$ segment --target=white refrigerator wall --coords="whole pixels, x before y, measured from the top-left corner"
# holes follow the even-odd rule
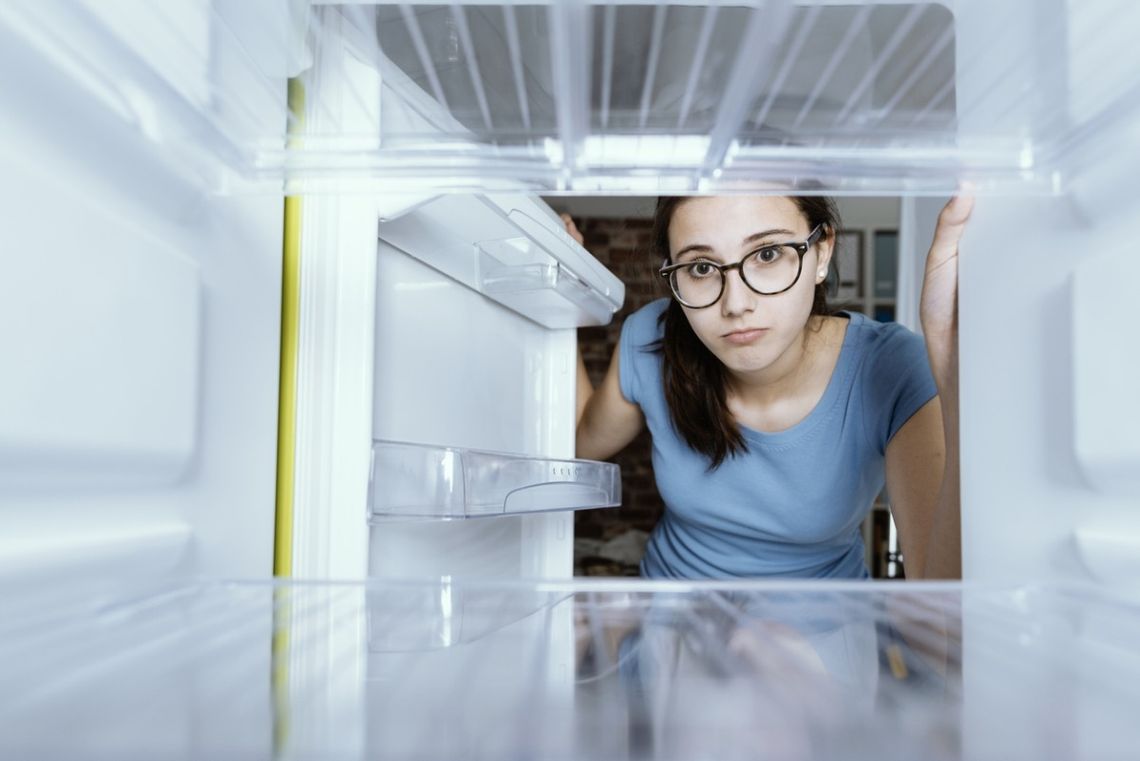
[[[276,439],[282,199],[278,196],[217,198],[171,167],[174,157],[138,135],[147,125],[121,120],[75,72],[0,25],[0,64],[6,71],[4,108],[0,109],[4,238],[0,253],[0,386],[0,576],[29,573],[148,578],[167,573],[267,576],[271,571]],[[245,97],[267,123],[284,120],[284,112],[234,69],[222,48],[208,73]]]
[[[983,199],[963,246],[961,268],[962,483],[964,572],[969,578],[1025,581],[1095,577],[1108,583],[1140,578],[1140,497],[1136,484],[1139,412],[1133,385],[1140,368],[1136,347],[1133,294],[1137,273],[1129,243],[1140,207],[1137,203],[1118,221],[1091,222],[1068,197],[1030,199]]]
[[[1113,583],[1140,578],[1140,403],[1132,387],[1140,369],[1133,303],[1138,274],[1135,253],[1135,221],[1140,215],[1135,179],[1140,171],[1140,58],[1132,25],[1111,23],[1119,9],[1110,3],[1017,3],[1005,12],[1069,19],[1049,45],[1057,55],[1022,63],[1006,78],[993,75],[1006,67],[1002,46],[989,45],[993,23],[988,6],[962,3],[956,12],[960,30],[957,81],[960,101],[983,104],[968,111],[962,129],[992,127],[1049,102],[1069,102],[1070,139],[1058,147],[1066,170],[1057,180],[1065,195],[981,197],[962,245],[960,267],[961,429],[964,574],[971,579],[1014,581],[1089,578]],[[1053,91],[1023,91],[1021,67],[1048,67]],[[1000,24],[1001,34],[1014,47],[1040,23]],[[1096,28],[1097,46],[1073,44]]]
[[[378,247],[373,425],[375,438],[561,458],[573,457],[576,344],[575,330],[549,330],[505,308],[384,242]],[[371,527],[369,575],[389,576],[526,577],[571,576],[573,517],[569,512],[551,514],[450,521],[382,521]]]

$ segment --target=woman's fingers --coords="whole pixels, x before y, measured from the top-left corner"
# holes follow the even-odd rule
[[[560,216],[565,226],[565,228],[568,234],[582,246],[584,243],[584,238],[582,234],[578,229],[571,216],[567,213],[561,213]]]
[[[963,192],[953,197],[941,211],[928,257],[928,268],[942,263],[956,256],[959,243],[974,205],[973,195]]]
[[[926,262],[920,305],[920,320],[936,381],[942,390],[952,380],[956,367],[958,272],[958,252],[959,244],[974,206],[974,197],[964,188],[941,211]]]

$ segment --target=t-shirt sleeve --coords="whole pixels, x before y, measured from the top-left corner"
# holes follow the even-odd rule
[[[880,452],[885,452],[888,443],[902,426],[923,406],[937,395],[937,388],[930,368],[923,338],[899,324],[889,324],[871,345],[864,372],[864,420],[869,436]]]
[[[644,364],[657,360],[650,346],[659,339],[659,330],[657,320],[662,310],[658,304],[652,303],[628,316],[622,326],[619,341],[619,378],[620,390],[627,401],[640,405],[643,398],[645,379],[651,376]]]

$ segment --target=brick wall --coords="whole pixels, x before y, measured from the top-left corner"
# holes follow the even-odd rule
[[[577,218],[576,222],[584,237],[585,248],[622,280],[626,288],[625,306],[608,326],[580,329],[578,336],[587,370],[595,387],[600,383],[607,369],[625,317],[651,301],[668,294],[655,271],[660,265],[649,252],[651,221],[645,219]],[[622,506],[614,509],[577,512],[575,520],[576,536],[591,539],[607,540],[633,529],[650,532],[664,509],[655,486],[650,457],[650,437],[644,432],[612,461],[620,464],[622,476]]]

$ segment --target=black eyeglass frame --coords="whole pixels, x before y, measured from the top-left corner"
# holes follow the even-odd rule
[[[658,273],[669,281],[670,291],[679,303],[688,308],[701,309],[713,306],[722,298],[727,281],[727,272],[734,269],[740,270],[741,280],[751,290],[759,295],[772,296],[788,291],[795,286],[802,274],[804,256],[823,235],[824,224],[815,227],[804,241],[800,242],[791,241],[764,245],[749,253],[739,261],[731,264],[723,265],[706,260],[697,260],[715,267],[719,272],[721,285],[719,293],[710,303],[700,306],[694,306],[687,303],[681,298],[671,280],[672,273],[683,268],[691,266],[697,262],[686,262],[669,265],[667,260]],[[786,288],[773,292],[766,292],[758,290],[751,285],[743,273],[743,265],[747,260],[765,250],[785,246],[792,247],[798,255],[798,266],[797,275]]]

